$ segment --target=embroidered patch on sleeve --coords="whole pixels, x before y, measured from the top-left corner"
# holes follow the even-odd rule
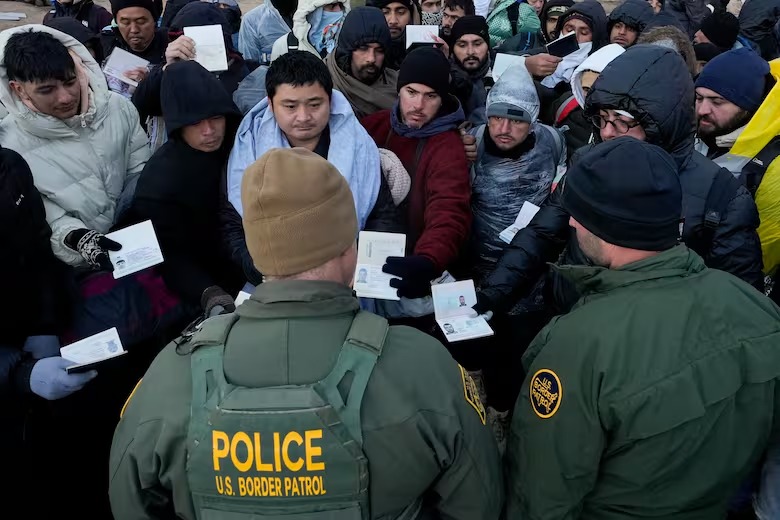
[[[560,407],[562,398],[562,387],[561,382],[556,373],[548,369],[540,369],[532,377],[530,383],[530,399],[533,410],[540,418],[546,419],[554,416]]]
[[[459,368],[461,372],[464,389],[465,400],[476,410],[483,425],[486,424],[486,412],[483,404],[480,399],[476,385],[471,377],[463,367],[459,365]]]

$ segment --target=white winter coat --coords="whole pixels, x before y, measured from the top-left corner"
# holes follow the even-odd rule
[[[57,257],[68,264],[76,266],[85,263],[80,254],[64,245],[65,236],[74,229],[85,228],[104,233],[114,224],[120,199],[123,205],[130,203],[137,178],[151,154],[145,134],[139,124],[138,112],[129,100],[108,90],[102,71],[84,46],[72,37],[43,25],[27,25],[0,32],[0,65],[3,60],[8,39],[17,32],[33,30],[51,33],[82,59],[87,70],[92,95],[87,113],[63,120],[32,111],[10,89],[6,68],[0,66],[0,100],[10,113],[0,123],[0,144],[21,154],[30,166],[36,187],[42,196],[48,222],[53,232],[51,242],[53,251]]]
[[[291,32],[297,38],[299,47],[298,50],[304,50],[310,52],[318,57],[321,56],[309,39],[309,33],[312,27],[311,22],[311,15],[319,8],[334,3],[334,0],[299,0],[297,9],[293,16],[293,27]],[[271,61],[288,52],[287,35],[285,34],[274,43],[272,52]],[[341,0],[344,10],[345,16],[350,10],[350,0]]]

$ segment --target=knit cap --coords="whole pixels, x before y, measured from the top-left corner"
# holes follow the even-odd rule
[[[489,45],[490,41],[488,25],[484,17],[475,15],[469,15],[461,18],[456,21],[451,30],[450,40],[454,45],[463,35],[476,35],[480,37]]]
[[[397,90],[399,91],[406,85],[415,83],[424,85],[436,91],[440,96],[444,97],[449,93],[450,67],[447,59],[439,49],[432,47],[420,47],[407,54],[401,65],[397,82]]]
[[[768,63],[751,49],[742,48],[725,52],[717,56],[707,63],[695,83],[696,88],[706,88],[712,90],[728,101],[751,113],[757,111],[763,100],[766,78],[770,71]]]
[[[152,0],[111,0],[110,2],[112,14],[113,14],[115,19],[118,17],[118,13],[123,9],[137,7],[145,9],[151,13],[153,20],[157,20],[160,15],[157,8]]]
[[[706,36],[709,41],[724,50],[729,50],[735,45],[740,31],[740,27],[738,19],[733,14],[726,12],[714,12],[703,19],[700,28],[701,32]]]

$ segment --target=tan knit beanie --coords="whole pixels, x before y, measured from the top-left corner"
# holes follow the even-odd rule
[[[284,149],[271,149],[247,168],[243,177],[241,194],[244,211],[243,222],[248,249],[256,267],[263,275],[286,276],[297,274],[322,265],[344,253],[356,240],[358,229],[354,200],[347,182],[336,168],[327,161],[314,153],[302,148]]]

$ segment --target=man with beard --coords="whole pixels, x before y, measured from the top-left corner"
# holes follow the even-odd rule
[[[398,72],[385,67],[386,53],[391,45],[390,32],[381,10],[373,7],[358,7],[347,15],[341,30],[337,48],[325,60],[334,83],[334,87],[347,98],[355,114],[359,118],[391,108],[397,98],[396,84]]]
[[[772,82],[771,76],[777,77],[780,73],[777,65],[772,66],[770,75],[770,65],[755,53],[747,49],[737,49],[722,54],[709,61],[696,82],[696,113],[698,128],[697,150],[730,171],[741,180],[755,198],[761,221],[758,232],[762,243],[765,273],[772,275],[780,264],[780,240],[776,238],[780,220],[780,212],[774,209],[778,195],[775,179],[780,171],[780,163],[776,159],[780,153],[780,146],[776,137],[780,132],[777,102],[779,92],[775,86],[764,102],[767,84]],[[779,294],[776,288],[771,294]]]
[[[410,0],[368,0],[365,5],[381,9],[389,28],[392,41],[391,46],[385,54],[385,66],[398,71],[407,53],[405,31],[407,25],[419,23],[419,15],[416,9],[416,4]]]
[[[464,105],[464,112],[468,120],[475,125],[481,125],[487,122],[485,112],[487,91],[494,81],[488,75],[491,64],[490,40],[487,23],[482,16],[465,16],[454,24],[451,35],[452,46],[451,66],[453,70],[453,75],[458,73],[466,75],[472,84],[471,95]]]
[[[445,41],[450,42],[451,31],[454,25],[457,21],[465,16],[472,16],[476,14],[473,0],[446,0],[444,6],[442,19],[440,29],[440,35]]]
[[[635,44],[640,35],[653,17],[653,11],[649,4],[644,0],[625,0],[622,4],[617,7],[610,13],[607,27],[610,37],[610,43],[615,43],[627,48]]]

